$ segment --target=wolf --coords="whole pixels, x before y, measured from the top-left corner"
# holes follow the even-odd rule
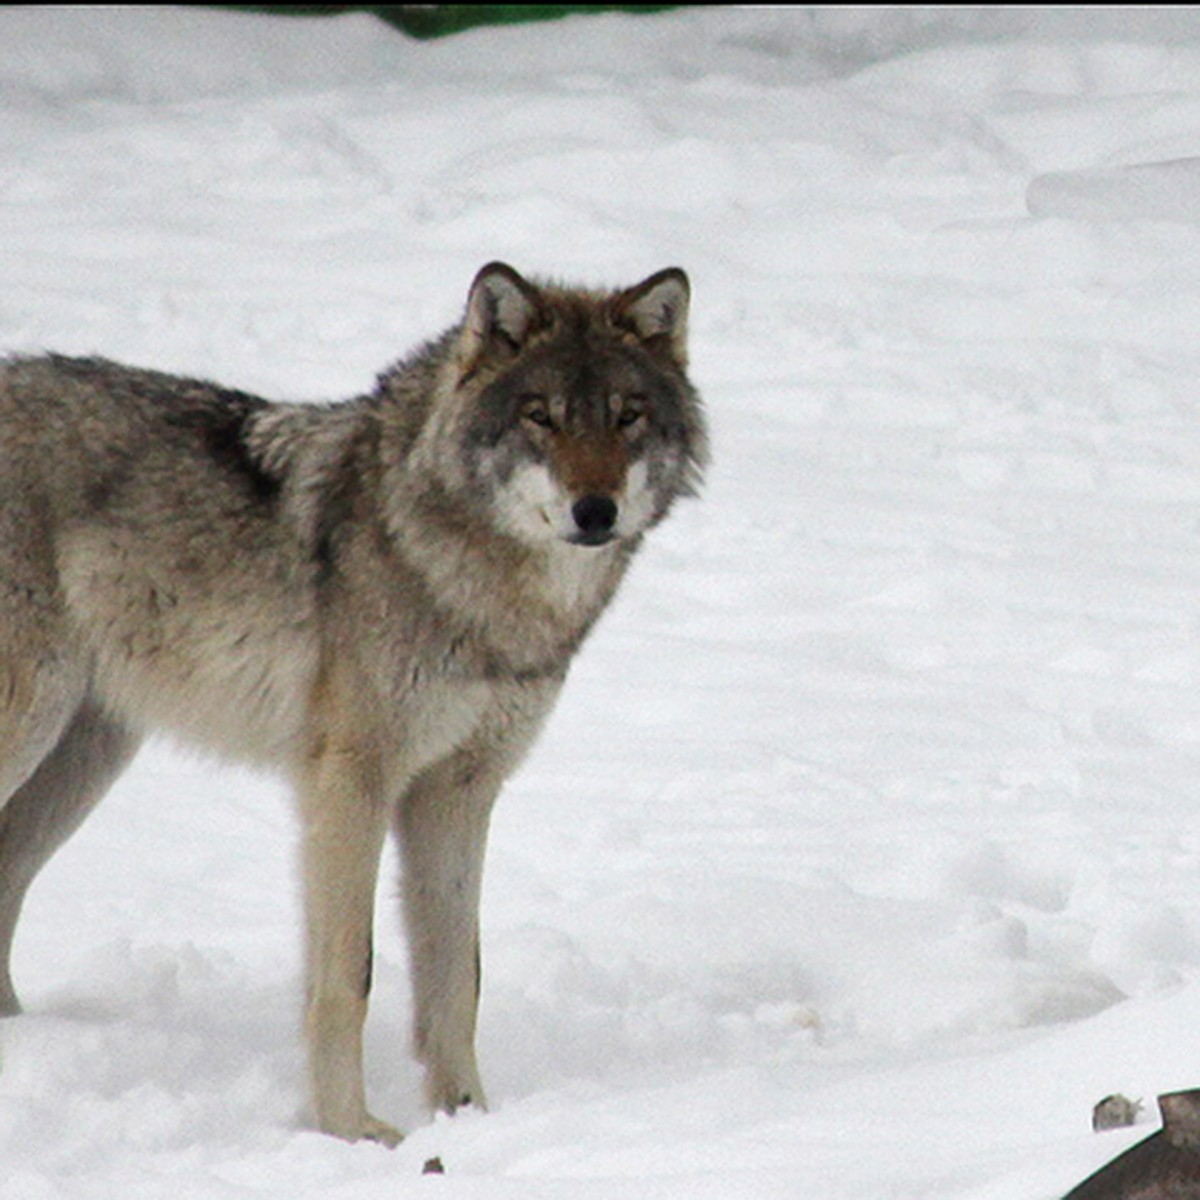
[[[497,261],[473,278],[461,322],[379,375],[373,391],[333,404],[273,402],[237,390],[93,358],[24,355],[0,362],[0,1015],[20,1011],[8,964],[15,927],[30,882],[118,776],[147,732],[160,730],[221,755],[279,769],[296,792],[305,919],[304,1032],[316,1127],[344,1139],[398,1143],[400,1132],[369,1113],[363,1092],[362,1033],[371,981],[373,901],[381,852],[390,829],[399,847],[414,1010],[413,1040],[431,1110],[487,1105],[473,1049],[480,984],[479,896],[489,815],[501,785],[527,750],[561,689],[571,660],[613,595],[645,533],[698,486],[708,452],[701,401],[687,374],[688,276],[670,267],[623,291],[578,288],[526,277]]]

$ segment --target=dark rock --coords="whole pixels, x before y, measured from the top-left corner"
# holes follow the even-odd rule
[[[1161,1095],[1158,1100],[1164,1126],[1161,1130],[1134,1146],[1071,1190],[1063,1200],[1200,1200],[1200,1089]]]

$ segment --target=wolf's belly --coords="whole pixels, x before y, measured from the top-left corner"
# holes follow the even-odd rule
[[[59,574],[69,620],[91,667],[94,689],[104,704],[141,729],[167,731],[226,755],[262,762],[276,761],[293,749],[301,731],[319,657],[314,605],[306,589],[285,587],[270,561],[212,564],[156,558],[154,549],[135,555],[120,540],[91,529],[65,538],[58,556]]]

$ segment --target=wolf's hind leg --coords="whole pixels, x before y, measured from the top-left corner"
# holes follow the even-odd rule
[[[14,932],[26,893],[40,868],[79,826],[137,749],[139,738],[89,701],[84,701],[67,723],[54,745],[0,809],[0,1016],[16,1014],[20,1007],[12,984],[10,960]]]

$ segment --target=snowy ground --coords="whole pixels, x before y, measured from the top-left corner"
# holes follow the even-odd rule
[[[398,1151],[339,1144],[304,1127],[293,836],[286,793],[274,782],[152,745],[31,893],[15,963],[29,1013],[0,1029],[0,1195],[18,1200],[185,1197],[729,1200],[1050,1200],[1154,1127],[1155,1094],[1200,1084],[1200,22],[1196,10],[878,9],[713,10],[646,18],[601,17],[413,44],[362,16],[301,24],[180,9],[0,9],[0,347],[99,353],[291,398],[352,395],[394,356],[456,319],[472,274],[487,259],[594,283],[627,283],[676,262],[693,276],[695,376],[710,402],[716,457],[705,496],[662,529],[578,664],[560,711],[497,811],[487,879],[481,1056],[494,1111],[427,1123],[407,1050],[404,958],[390,895],[381,903],[378,977],[368,1036],[373,1107],[413,1131]],[[1138,1128],[1094,1136],[1090,1106],[1116,1090],[1148,1103]],[[420,1176],[435,1154],[448,1175]]]

